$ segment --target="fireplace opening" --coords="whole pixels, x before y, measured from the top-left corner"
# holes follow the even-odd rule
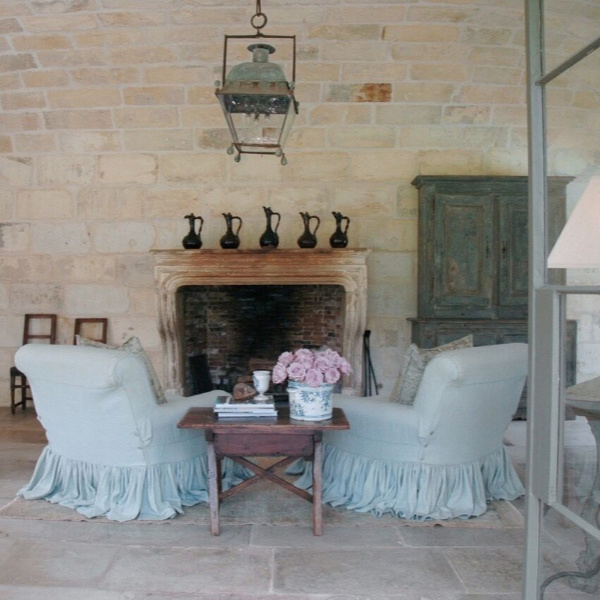
[[[187,285],[177,289],[177,302],[183,349],[185,394],[190,395],[214,389],[222,389],[231,392],[237,382],[251,382],[251,372],[256,369],[272,369],[280,353],[304,347],[315,349],[325,346],[342,353],[345,317],[345,288],[340,285]],[[285,399],[285,384],[271,388],[277,399]]]

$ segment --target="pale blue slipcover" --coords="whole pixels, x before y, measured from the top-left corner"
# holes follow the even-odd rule
[[[208,501],[208,475],[204,434],[202,430],[178,429],[177,424],[191,406],[213,406],[216,396],[225,392],[217,391],[186,398],[170,395],[168,404],[157,404],[147,369],[139,356],[122,351],[80,346],[28,344],[19,349],[14,362],[26,375],[31,387],[36,410],[48,438],[48,444],[39,459],[30,482],[17,493],[26,499],[43,499],[69,507],[88,517],[102,516],[117,521],[136,519],[168,519],[183,511],[183,507]],[[245,470],[228,460],[223,460],[223,489],[239,483],[246,477]]]
[[[334,395],[334,405],[344,409],[351,426],[349,431],[325,432],[324,437],[323,502],[380,516],[388,512],[402,518],[416,520],[466,518],[483,514],[489,501],[496,499],[513,500],[525,492],[503,444],[503,435],[517,408],[527,373],[527,344],[505,344],[448,351],[437,356],[427,366],[413,406],[399,404],[380,397],[358,398]],[[312,483],[312,463],[296,464],[288,473],[303,473],[294,485],[309,490]]]

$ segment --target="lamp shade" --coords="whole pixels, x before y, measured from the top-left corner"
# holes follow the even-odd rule
[[[600,267],[600,176],[594,176],[590,180],[548,257],[548,268],[593,268]]]

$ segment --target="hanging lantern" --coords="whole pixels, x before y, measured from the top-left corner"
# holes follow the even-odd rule
[[[296,45],[295,36],[266,36],[260,31],[267,24],[267,17],[261,11],[260,0],[256,1],[256,11],[251,20],[251,24],[257,32],[252,35],[225,35],[222,72],[223,84],[217,82],[216,94],[226,119],[232,138],[232,144],[226,152],[233,154],[237,151],[234,161],[239,162],[242,154],[269,154],[281,157],[281,165],[287,164],[284,152],[284,147],[299,106],[294,96],[294,91],[296,64]],[[292,79],[288,81],[281,66],[269,61],[269,56],[277,51],[272,45],[262,42],[267,39],[291,40],[292,46]],[[227,74],[227,62],[228,42],[232,39],[253,39],[257,41],[247,47],[252,54],[252,61],[236,65]]]

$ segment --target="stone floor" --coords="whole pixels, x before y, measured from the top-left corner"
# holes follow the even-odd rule
[[[402,526],[394,520],[387,526],[373,516],[373,526],[338,526],[325,523],[325,534],[319,538],[313,536],[309,525],[273,525],[223,524],[221,537],[211,537],[206,526],[185,524],[150,525],[26,520],[0,517],[0,600],[168,600],[196,598],[202,600],[254,600],[260,598],[275,600],[520,600],[523,535],[522,529],[498,529]],[[8,503],[29,477],[46,439],[31,408],[12,416],[8,408],[0,407],[0,507]],[[548,523],[544,545],[548,573],[574,568],[573,562],[583,547],[580,533],[557,518]],[[506,434],[512,458],[522,473],[525,453],[525,422],[513,422]],[[560,579],[549,588],[544,600],[588,600],[600,596],[573,591]],[[588,423],[579,420],[570,427],[575,445],[590,446]],[[522,500],[514,504],[522,511]]]

